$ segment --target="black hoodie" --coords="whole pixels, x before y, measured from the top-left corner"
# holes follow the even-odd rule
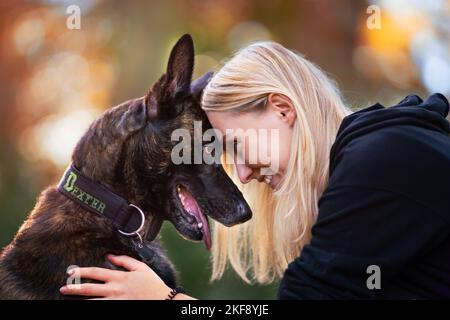
[[[378,103],[347,116],[342,122],[330,154],[329,184],[319,201],[319,211],[317,221],[312,229],[312,238],[310,244],[304,247],[300,257],[290,263],[282,279],[278,294],[279,299],[413,299],[450,298],[450,124],[445,118],[449,111],[449,103],[442,94],[434,94],[425,101],[414,95],[408,96],[397,105],[387,108]]]

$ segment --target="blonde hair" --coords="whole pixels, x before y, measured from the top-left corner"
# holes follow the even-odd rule
[[[246,282],[256,281],[260,283],[269,283],[280,278],[289,263],[299,255],[302,249],[310,240],[311,229],[316,220],[318,212],[318,201],[328,182],[329,153],[341,121],[350,111],[346,108],[334,83],[315,65],[297,53],[274,42],[265,41],[252,44],[238,51],[213,77],[205,89],[202,98],[202,106],[203,110],[246,112],[263,107],[260,102],[271,93],[281,94],[289,98],[296,110],[297,119],[293,127],[292,145],[288,166],[278,189],[274,192],[265,184],[254,181],[244,185],[240,182],[233,166],[223,164],[226,171],[243,193],[253,212],[253,218],[246,223],[229,228],[214,222],[213,231],[212,263],[213,267],[211,281],[221,278],[229,262],[238,275]]]

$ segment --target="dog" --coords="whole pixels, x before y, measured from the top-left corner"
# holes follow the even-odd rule
[[[177,286],[177,274],[160,243],[157,235],[164,220],[170,221],[184,238],[194,241],[204,241],[207,247],[212,245],[207,216],[227,226],[245,222],[251,218],[252,213],[242,194],[227,175],[220,163],[206,164],[174,164],[171,160],[171,150],[177,142],[170,139],[174,129],[183,128],[194,134],[194,121],[201,121],[203,131],[212,127],[200,106],[201,92],[211,78],[211,72],[192,82],[194,63],[194,45],[190,35],[186,34],[180,38],[171,51],[167,66],[167,70],[151,88],[145,96],[127,101],[104,112],[89,128],[78,142],[72,154],[72,164],[59,185],[50,186],[41,193],[35,206],[9,245],[5,247],[0,256],[0,299],[75,299],[83,297],[62,296],[58,289],[66,283],[68,266],[94,266],[120,270],[106,259],[106,254],[127,255],[146,262],[171,288]],[[121,211],[123,221],[136,221],[127,232],[117,228],[117,221],[107,218],[105,207],[113,203],[111,197],[129,205],[129,209]],[[83,178],[90,187],[91,194],[77,185]],[[100,198],[106,196],[106,203]]]

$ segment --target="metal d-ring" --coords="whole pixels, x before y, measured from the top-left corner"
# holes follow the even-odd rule
[[[132,232],[125,232],[119,229],[118,230],[120,233],[126,236],[132,236],[136,235],[139,239],[142,244],[142,238],[139,232],[143,229],[145,221],[145,217],[144,213],[140,208],[135,205],[131,204],[129,204],[129,206],[134,208],[140,213],[141,217],[142,220],[140,225],[139,228]]]

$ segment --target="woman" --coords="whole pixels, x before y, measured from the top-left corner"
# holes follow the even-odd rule
[[[213,280],[221,277],[228,261],[243,280],[267,283],[282,278],[278,296],[282,299],[379,298],[450,298],[450,155],[449,122],[445,119],[449,110],[448,100],[441,94],[434,94],[424,102],[417,96],[410,95],[390,109],[377,104],[352,114],[345,106],[336,87],[319,68],[298,54],[274,42],[258,42],[236,53],[214,76],[204,91],[202,105],[213,127],[226,136],[226,129],[275,129],[279,134],[277,148],[270,149],[269,161],[249,162],[249,147],[244,133],[235,140],[240,161],[226,169],[241,187],[255,214],[250,222],[230,228],[215,224],[213,247]],[[61,293],[123,299],[165,299],[171,291],[147,265],[128,257],[111,257],[112,262],[131,271],[126,272],[95,268],[80,268],[80,277],[101,280],[105,284],[83,284],[80,289],[61,288]],[[179,293],[173,299],[191,299],[188,295]],[[278,171],[265,170],[275,163]],[[259,138],[254,143],[259,148],[263,142]]]

